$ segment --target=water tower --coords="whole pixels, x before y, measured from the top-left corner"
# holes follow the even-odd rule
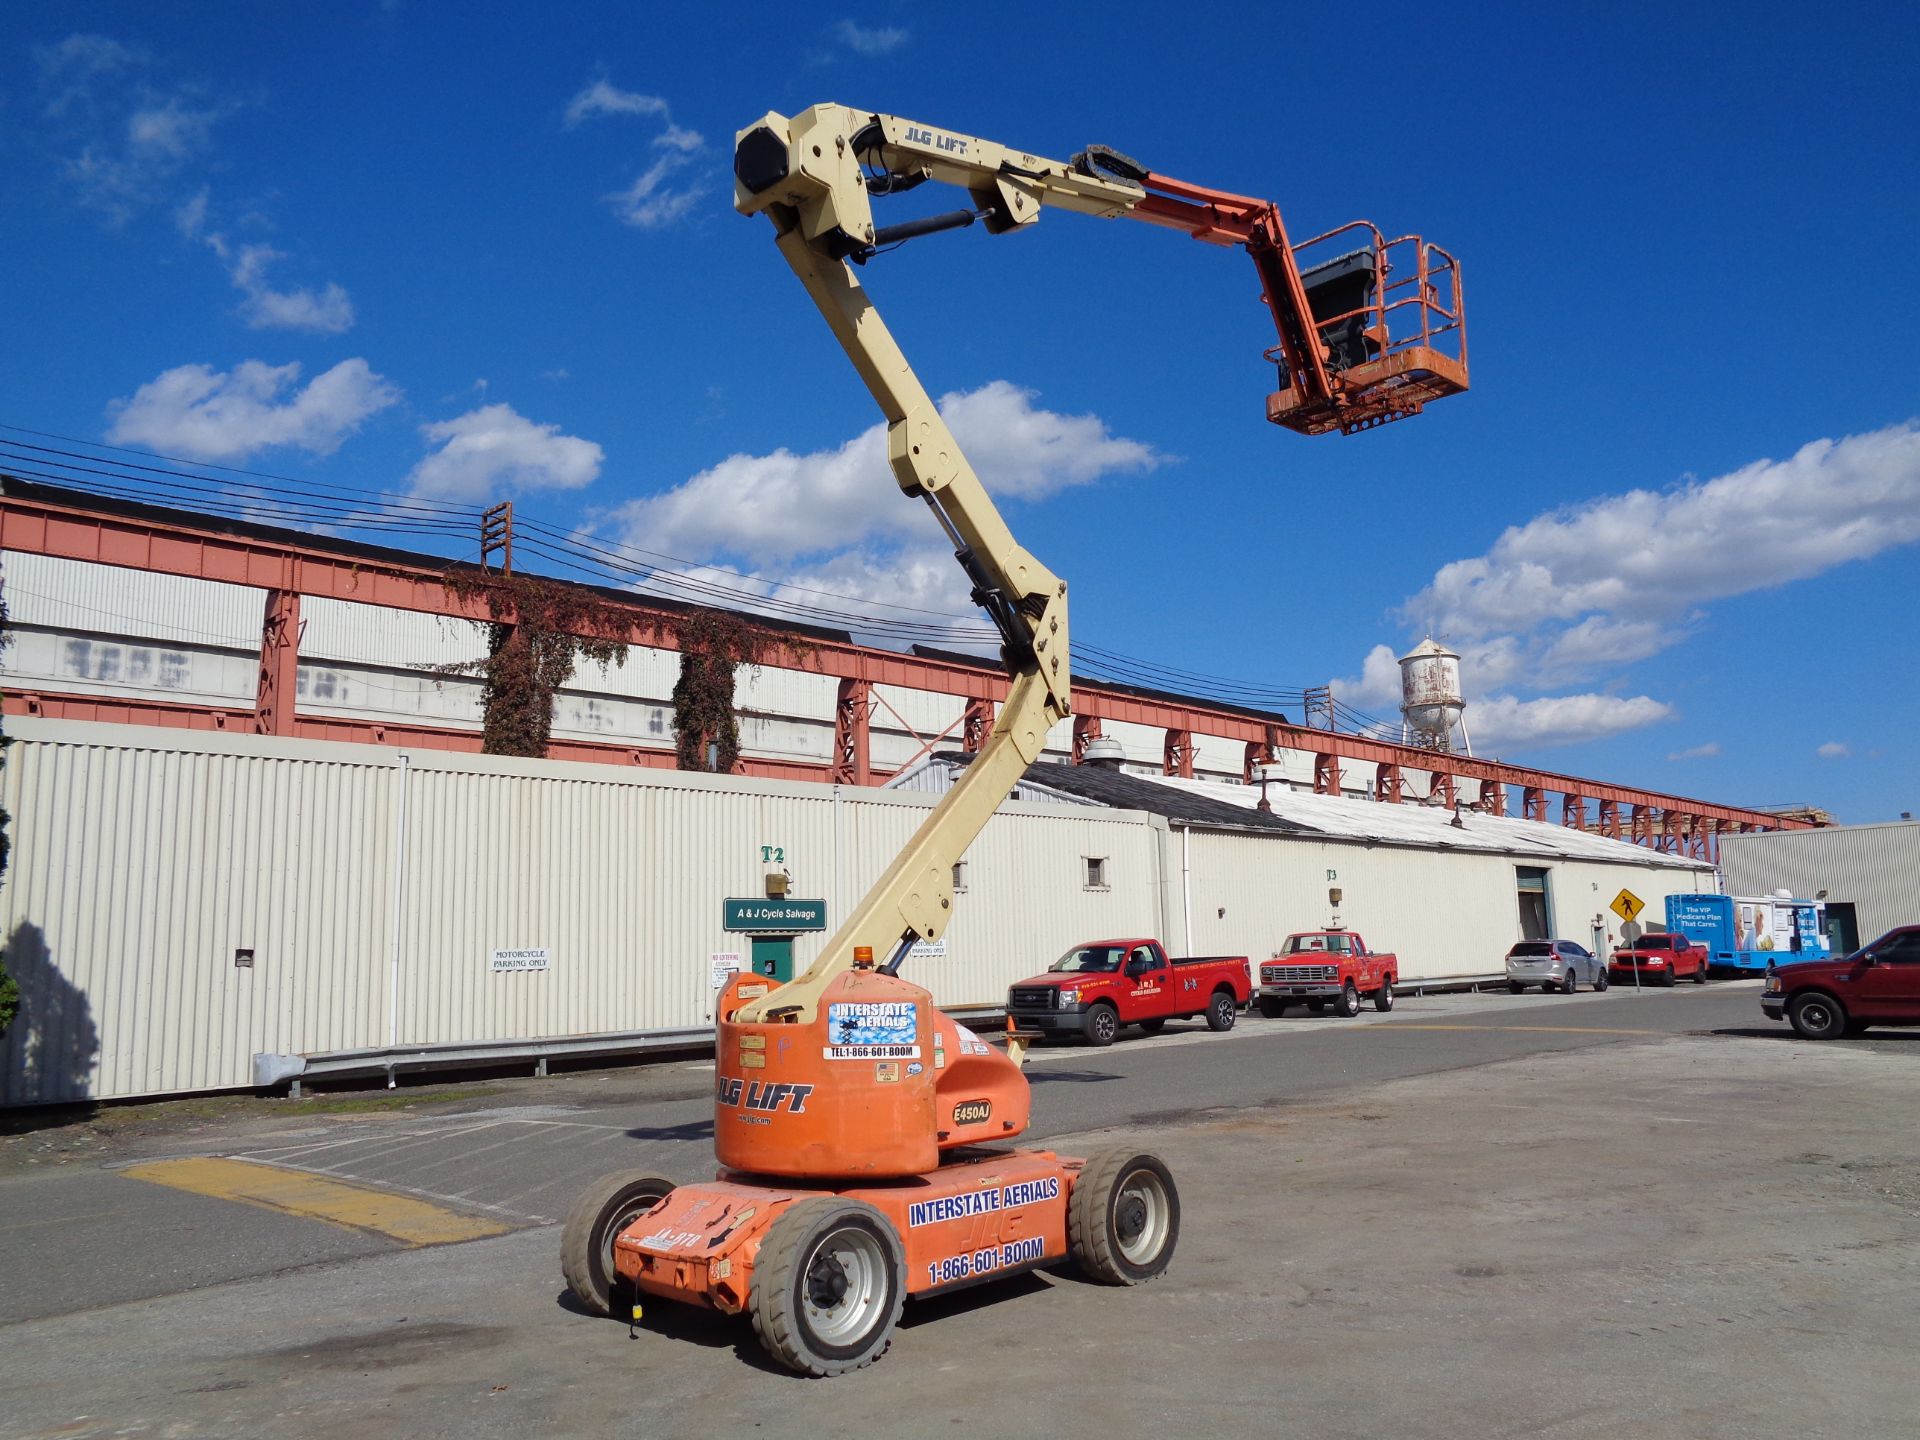
[[[1459,656],[1429,637],[1398,661],[1402,671],[1403,699],[1403,738],[1406,743],[1442,751],[1473,753],[1464,722],[1459,673]]]

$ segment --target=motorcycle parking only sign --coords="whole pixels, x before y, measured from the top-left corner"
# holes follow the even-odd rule
[[[825,1058],[837,1060],[919,1060],[921,1051],[917,1043],[918,1009],[916,1002],[835,1002],[828,1005],[829,1042],[822,1051]]]

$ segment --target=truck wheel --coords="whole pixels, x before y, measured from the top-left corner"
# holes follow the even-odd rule
[[[1819,1040],[1835,1038],[1843,1034],[1849,1022],[1844,1008],[1836,999],[1819,992],[1806,992],[1796,997],[1787,1008],[1788,1017],[1795,1031],[1804,1038]]]
[[[1323,1012],[1325,1007],[1324,1001],[1316,999],[1311,999],[1306,1002],[1307,1008],[1310,1013],[1318,1014]]]
[[[1114,1043],[1119,1027],[1116,1011],[1112,1005],[1103,1002],[1095,1004],[1089,1011],[1085,1032],[1089,1044],[1097,1048],[1104,1048]]]
[[[1337,1013],[1345,1017],[1351,1018],[1360,1012],[1361,1005],[1359,993],[1353,980],[1349,979],[1344,984],[1337,1005]]]
[[[896,1230],[880,1211],[866,1203],[833,1195],[800,1200],[785,1210],[769,1227],[756,1262],[750,1304],[754,1329],[770,1355],[797,1373],[821,1378],[868,1366],[884,1352],[902,1312],[905,1291],[904,1256]]]
[[[1111,1285],[1135,1285],[1155,1278],[1167,1268],[1178,1238],[1181,1211],[1177,1189],[1166,1165],[1155,1155],[1115,1148],[1089,1157],[1071,1188],[1068,1206],[1069,1254],[1078,1268],[1091,1279]]]
[[[657,1205],[675,1188],[674,1182],[639,1171],[621,1171],[603,1177],[580,1195],[569,1213],[563,1230],[561,1252],[563,1277],[574,1296],[592,1312],[603,1316],[611,1314],[625,1287],[614,1267],[614,1242],[622,1231]]]
[[[1165,1017],[1158,1017],[1139,1022],[1139,1028],[1146,1034],[1151,1035],[1160,1033],[1166,1022]]]
[[[1699,965],[1695,972],[1693,979],[1695,984],[1703,986],[1708,983],[1708,965],[1703,961]]]
[[[1216,991],[1210,1001],[1206,1016],[1206,1022],[1210,1031],[1221,1032],[1231,1030],[1236,1022],[1238,1006],[1230,991]]]
[[[1271,1019],[1280,1018],[1285,1015],[1287,1008],[1287,1003],[1277,998],[1261,997],[1258,1001],[1259,1010],[1263,1017]]]
[[[1377,1011],[1384,1013],[1392,1010],[1395,1000],[1394,988],[1391,978],[1386,978],[1374,995],[1373,1002]]]

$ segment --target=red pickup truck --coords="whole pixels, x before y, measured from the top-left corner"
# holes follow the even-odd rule
[[[1630,944],[1616,948],[1608,962],[1609,979],[1616,983],[1635,983],[1636,973],[1642,983],[1674,986],[1682,976],[1689,976],[1695,984],[1707,984],[1710,952],[1681,933],[1651,932],[1642,935]]]
[[[1245,956],[1170,958],[1157,940],[1137,938],[1093,941],[1070,949],[1043,974],[1017,983],[1009,988],[1007,1010],[1015,1029],[1046,1035],[1083,1035],[1094,1047],[1111,1045],[1123,1025],[1136,1025],[1151,1035],[1171,1019],[1204,1016],[1211,1031],[1229,1031],[1250,993],[1249,961]]]
[[[1350,1016],[1359,1014],[1362,997],[1370,997],[1378,1011],[1392,1010],[1398,973],[1397,955],[1371,951],[1361,934],[1343,930],[1320,930],[1291,934],[1278,954],[1261,965],[1258,1003],[1261,1013],[1268,1018],[1283,1016],[1290,1004],[1304,1002],[1311,1012],[1321,1012],[1330,1001],[1338,1014]]]

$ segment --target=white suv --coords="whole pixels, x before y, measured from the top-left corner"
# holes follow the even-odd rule
[[[1507,953],[1505,964],[1510,991],[1520,994],[1530,985],[1539,985],[1545,992],[1558,989],[1572,995],[1581,981],[1589,983],[1596,992],[1609,988],[1606,964],[1577,943],[1565,941],[1527,940],[1515,943]]]

